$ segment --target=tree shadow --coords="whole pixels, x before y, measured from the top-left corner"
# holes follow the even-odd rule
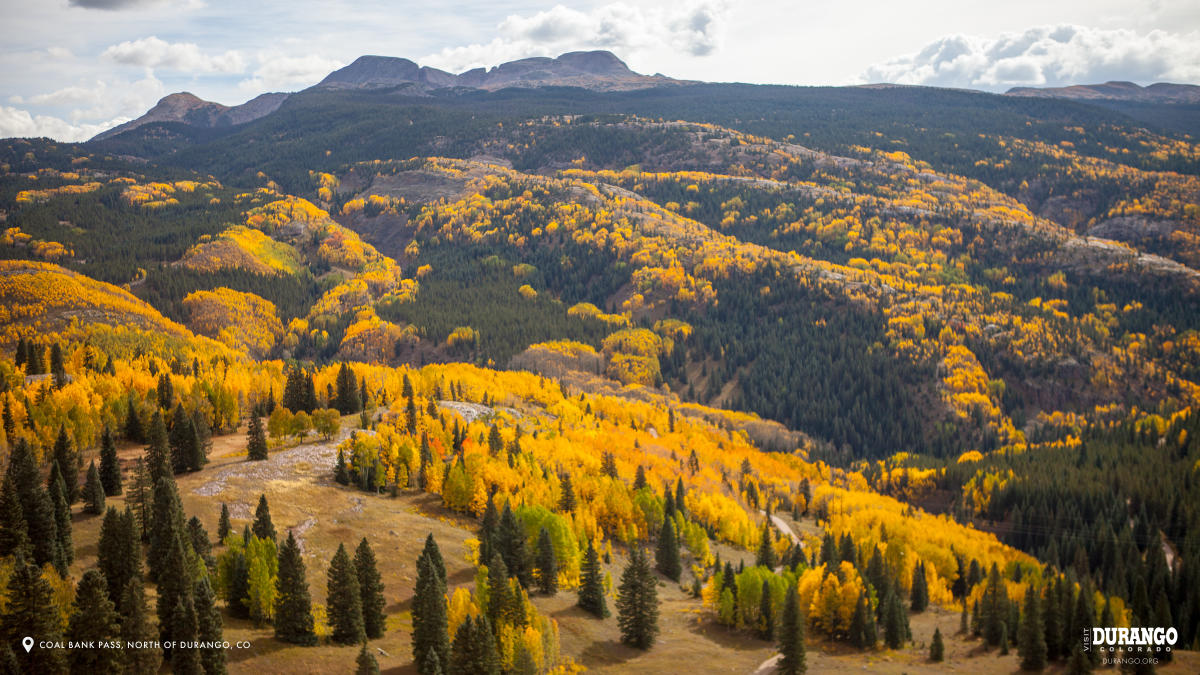
[[[644,653],[640,650],[629,647],[616,640],[594,641],[580,653],[580,662],[584,665],[590,667],[601,665],[622,665]]]
[[[709,620],[692,623],[689,629],[690,632],[723,648],[739,651],[748,651],[757,650],[770,643],[745,633],[733,630]]]

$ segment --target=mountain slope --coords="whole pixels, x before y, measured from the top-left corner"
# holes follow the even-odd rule
[[[1200,103],[1200,86],[1186,84],[1156,83],[1143,87],[1132,82],[1110,81],[1102,84],[1084,85],[1075,85],[1064,87],[1013,87],[1004,94],[1011,96],[1062,98],[1085,100],[1115,100],[1147,103]]]
[[[288,93],[264,93],[242,104],[232,107],[213,102],[203,100],[188,92],[167,95],[142,116],[96,135],[91,141],[103,140],[154,122],[180,122],[200,128],[209,128],[239,125],[265,116],[277,110],[288,97]]]

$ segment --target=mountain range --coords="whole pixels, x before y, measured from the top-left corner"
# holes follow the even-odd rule
[[[490,69],[478,68],[455,74],[399,57],[364,55],[348,65],[329,74],[317,84],[305,90],[309,92],[390,92],[398,95],[421,97],[447,91],[496,91],[513,88],[522,89],[570,87],[596,92],[621,92],[702,84],[698,82],[671,78],[660,74],[648,75],[636,73],[610,51],[597,50],[564,53],[556,58],[536,57],[507,62]],[[151,123],[174,122],[201,129],[225,128],[250,122],[275,112],[293,93],[282,92],[264,93],[238,106],[227,106],[202,99],[188,92],[169,94],[142,116],[96,135],[92,141],[106,140]],[[1015,97],[1073,100],[1112,106],[1133,105],[1177,106],[1200,103],[1200,87],[1194,85],[1158,83],[1143,87],[1134,83],[1113,81],[1102,84],[1044,88],[1018,87],[1008,90],[1004,95]],[[872,90],[895,88],[891,85],[880,84],[856,88]],[[1163,117],[1163,110],[1155,110],[1148,116],[1157,122]],[[1195,124],[1190,115],[1181,122],[1188,129]],[[1177,128],[1180,123],[1176,116],[1168,120]]]
[[[336,91],[392,89],[407,95],[426,95],[435,90],[458,88],[494,91],[505,88],[560,87],[576,87],[596,91],[623,91],[686,83],[663,75],[642,75],[631,70],[624,62],[608,51],[567,52],[556,58],[534,57],[505,63],[490,69],[478,68],[455,74],[418,64],[408,59],[384,56],[364,55],[348,65],[331,73],[311,89]],[[265,93],[235,107],[203,100],[187,91],[168,95],[142,116],[101,133],[90,140],[103,140],[154,122],[179,122],[202,128],[218,128],[246,123],[275,112],[291,94],[287,93]]]

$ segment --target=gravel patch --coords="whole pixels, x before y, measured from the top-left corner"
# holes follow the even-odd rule
[[[214,473],[211,479],[193,490],[194,495],[215,496],[224,492],[230,479],[246,479],[255,483],[264,483],[276,480],[287,480],[309,475],[332,481],[332,471],[336,462],[337,446],[357,430],[344,428],[338,435],[328,441],[314,443],[272,453],[267,460],[238,462],[225,467]]]

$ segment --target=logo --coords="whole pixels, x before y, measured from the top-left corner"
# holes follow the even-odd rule
[[[1089,647],[1089,643],[1101,651],[1114,652],[1119,649],[1129,653],[1147,653],[1170,652],[1178,640],[1178,631],[1173,627],[1150,627],[1110,628],[1092,627],[1090,635],[1084,634],[1084,647],[1086,651]]]

